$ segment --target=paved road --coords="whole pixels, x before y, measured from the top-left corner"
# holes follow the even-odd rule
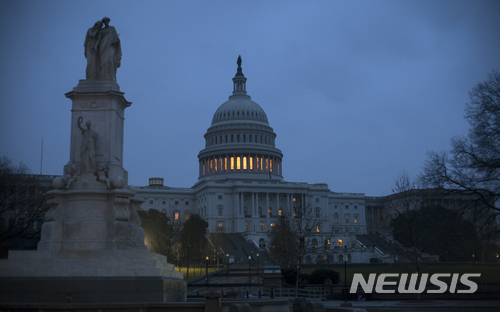
[[[500,311],[500,301],[496,300],[479,300],[475,301],[471,300],[437,300],[433,301],[423,301],[419,302],[415,301],[355,301],[351,302],[353,308],[365,309],[370,312],[370,310],[381,311],[392,311],[411,312],[424,311],[428,312],[439,311],[441,312],[446,311],[471,312],[475,311],[484,312],[496,312]],[[322,301],[327,311],[335,311],[334,308],[338,308],[343,301]]]

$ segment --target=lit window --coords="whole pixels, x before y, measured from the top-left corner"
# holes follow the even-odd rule
[[[274,227],[275,225],[275,223],[271,223],[271,227]]]
[[[349,223],[349,215],[346,215],[345,218],[345,223]]]
[[[214,161],[215,165],[215,171],[218,171],[218,165],[217,167],[218,160],[216,160]]]
[[[263,161],[261,156],[260,161],[260,170],[263,170]]]
[[[240,157],[237,157],[237,170],[240,170],[241,169],[240,162]]]
[[[186,221],[189,220],[189,214],[185,214],[185,219]]]
[[[279,216],[282,216],[282,210],[280,208],[279,212]]]
[[[270,172],[273,172],[273,163],[272,159],[269,160],[270,166]]]
[[[316,232],[320,233],[318,232],[320,232],[320,228],[318,224],[316,227]]]
[[[253,157],[250,157],[249,160],[249,164],[250,170],[253,170]]]
[[[260,222],[261,228],[261,230],[264,231],[265,229],[265,224],[263,221],[261,224]]]
[[[268,212],[269,212],[269,216],[273,217],[272,216],[272,207],[269,207]]]
[[[265,168],[266,172],[269,171],[269,159],[266,158],[265,163]]]
[[[179,221],[179,212],[174,212],[174,219],[175,221]]]
[[[246,222],[246,231],[250,231],[250,226],[251,228],[250,222]]]
[[[354,223],[357,224],[358,222],[358,215],[354,215]]]
[[[234,170],[234,157],[231,157],[230,162],[231,160],[231,168],[229,169]]]
[[[243,157],[243,170],[246,170],[247,168],[247,157]]]
[[[225,156],[223,160],[224,170],[227,170],[227,159]]]
[[[330,240],[329,239],[325,239],[324,245],[325,243],[325,249],[330,249]]]
[[[338,239],[337,242],[337,247],[342,248],[343,244],[343,243],[342,239]]]
[[[335,213],[334,216],[334,223],[338,223],[338,213]]]
[[[219,222],[217,225],[219,230],[222,230],[224,226],[224,223],[223,222]]]
[[[294,196],[293,201],[294,202],[296,202],[296,198]]]

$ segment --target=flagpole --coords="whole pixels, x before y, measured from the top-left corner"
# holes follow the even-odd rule
[[[42,137],[41,152],[41,156],[40,171],[40,175],[42,175],[42,171],[43,159],[43,137]]]

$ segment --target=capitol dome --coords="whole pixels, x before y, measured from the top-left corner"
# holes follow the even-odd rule
[[[233,80],[233,94],[216,111],[212,119],[212,123],[205,135],[205,148],[198,154],[200,170],[199,179],[224,179],[233,178],[282,180],[282,152],[274,146],[276,135],[269,125],[267,116],[263,109],[246,94],[246,82],[247,78],[242,74],[241,59],[239,56],[237,72]]]

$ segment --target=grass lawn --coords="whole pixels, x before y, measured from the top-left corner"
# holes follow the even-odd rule
[[[206,267],[201,267],[201,268],[197,266],[196,268],[190,266],[189,271],[189,279],[191,279],[198,276],[207,274],[206,273]],[[183,272],[184,276],[185,281],[187,277],[186,278],[187,268],[185,267],[175,267],[175,270],[178,271]],[[209,267],[208,270],[209,274],[210,273],[217,270],[218,269],[214,268]]]
[[[480,283],[500,283],[500,266],[485,266],[478,265],[474,266],[426,266],[421,269],[421,273],[427,273],[430,275],[436,273],[458,273],[461,275],[465,273],[481,273],[480,278],[471,278],[471,280]],[[347,279],[348,285],[351,281],[354,273],[362,273],[366,281],[369,273],[377,273],[377,275],[383,273],[409,273],[407,274],[415,273],[414,267],[410,266],[371,266],[357,267],[347,264]],[[340,284],[344,284],[344,267],[336,267],[332,268],[323,268],[326,269],[332,269],[340,273]],[[316,269],[322,268],[318,267],[316,268],[308,268],[301,270],[302,273],[311,274]],[[446,281],[446,278],[440,278],[440,280]]]

